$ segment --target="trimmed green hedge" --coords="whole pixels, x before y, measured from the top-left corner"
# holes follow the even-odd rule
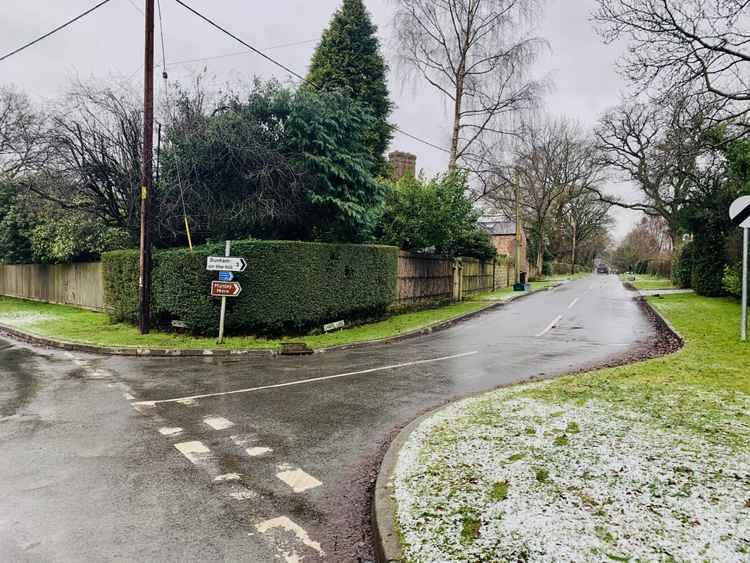
[[[362,319],[382,314],[395,299],[398,255],[398,248],[383,246],[271,241],[243,241],[232,243],[232,255],[245,258],[249,264],[246,271],[235,276],[244,289],[239,297],[228,299],[227,316],[227,331],[237,333],[264,333],[273,334],[301,332],[332,321]],[[192,253],[186,249],[156,252],[153,259],[152,312],[155,321],[166,325],[173,320],[185,321],[194,333],[211,334],[217,331],[220,300],[209,296],[210,282],[218,277],[216,272],[207,272],[205,268],[208,255],[224,255],[223,244],[196,248]],[[120,251],[104,254],[106,304],[114,321],[136,322],[137,317],[138,288],[138,254],[134,251]]]

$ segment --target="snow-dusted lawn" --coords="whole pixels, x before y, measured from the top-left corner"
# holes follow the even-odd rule
[[[613,408],[611,403],[593,400],[579,406],[555,404],[529,395],[550,383],[501,391],[452,406],[424,422],[410,438],[399,459],[395,481],[399,525],[408,562],[583,561],[750,561],[750,454],[704,440],[698,435],[670,432],[646,414]],[[748,409],[750,396],[737,398]]]

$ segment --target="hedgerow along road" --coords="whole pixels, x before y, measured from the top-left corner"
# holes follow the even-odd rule
[[[0,457],[0,561],[117,560],[160,561],[364,561],[374,558],[368,508],[370,486],[383,449],[395,431],[419,415],[452,399],[536,377],[548,377],[599,363],[651,341],[654,331],[637,303],[614,275],[588,277],[484,313],[441,332],[397,343],[300,357],[172,358],[141,359],[84,355],[38,349],[0,339],[0,436],[5,454]]]

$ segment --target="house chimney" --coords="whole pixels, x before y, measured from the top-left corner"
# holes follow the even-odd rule
[[[408,175],[412,176],[416,176],[416,155],[399,151],[394,151],[389,154],[389,159],[391,171],[391,180],[398,181],[403,177]]]

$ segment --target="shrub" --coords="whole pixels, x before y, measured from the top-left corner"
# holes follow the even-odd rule
[[[726,263],[725,256],[725,244],[723,235],[718,231],[708,231],[696,235],[694,243],[692,276],[691,281],[691,287],[700,295],[712,297],[723,295],[724,291],[722,282]]]
[[[694,251],[694,244],[691,242],[684,246],[680,254],[675,267],[673,271],[674,281],[678,287],[685,289],[692,288],[693,257]]]
[[[742,296],[742,273],[741,264],[736,264],[732,266],[726,266],[723,275],[723,289],[731,296],[739,298]]]
[[[247,259],[247,271],[236,276],[244,289],[239,297],[227,300],[227,330],[237,333],[263,333],[272,334],[298,332],[335,320],[353,320],[381,315],[394,300],[398,251],[395,247],[268,241],[244,241],[233,244],[232,254]],[[208,255],[223,255],[223,245],[198,247],[192,253],[186,250],[174,250],[159,252],[154,255],[152,290],[152,313],[155,320],[165,323],[176,319],[186,322],[195,333],[213,333],[217,330],[220,300],[209,296],[210,281],[216,278],[216,273],[204,270]],[[133,321],[137,316],[138,257],[136,252],[115,252],[104,256],[106,296],[113,320]]]

